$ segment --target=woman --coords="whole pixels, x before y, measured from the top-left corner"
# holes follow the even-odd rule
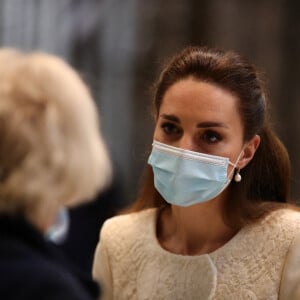
[[[105,145],[100,134],[96,107],[86,86],[73,69],[57,57],[42,53],[23,53],[9,49],[0,49],[0,56],[0,237],[0,272],[1,276],[0,299],[53,299],[58,300],[72,299],[85,300],[98,298],[99,292],[98,285],[71,265],[47,239],[55,227],[57,217],[64,206],[73,206],[93,198],[95,194],[109,183],[111,175],[111,168]]]
[[[152,150],[148,162],[150,166],[139,198],[133,208],[135,212],[110,219],[102,226],[100,242],[95,253],[93,275],[103,286],[107,299],[276,299],[280,296],[290,300],[298,282],[292,270],[299,266],[296,255],[292,255],[300,228],[300,214],[286,203],[289,196],[290,164],[286,150],[270,128],[266,99],[262,84],[253,66],[237,53],[193,47],[186,49],[172,59],[162,72],[156,87],[154,100],[156,123]]]

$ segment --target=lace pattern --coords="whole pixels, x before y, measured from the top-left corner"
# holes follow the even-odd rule
[[[263,220],[253,225],[244,228],[226,244],[212,253],[196,256],[186,256],[173,254],[160,247],[155,234],[157,209],[149,209],[141,212],[112,218],[105,223],[101,232],[101,243],[105,244],[107,262],[111,269],[112,281],[113,299],[128,299],[132,300],[161,299],[167,300],[182,299],[186,300],[193,299],[278,299],[281,276],[286,256],[290,245],[295,236],[300,232],[300,213],[290,210],[282,209],[272,213]],[[98,257],[96,252],[95,260]]]

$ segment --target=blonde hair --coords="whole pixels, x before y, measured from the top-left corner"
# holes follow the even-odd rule
[[[27,54],[9,49],[1,49],[0,54],[0,213],[21,214],[28,218],[35,223],[41,222],[51,211],[55,211],[59,205],[75,205],[93,198],[97,192],[105,187],[111,181],[111,166],[105,145],[101,136],[97,111],[95,104],[88,89],[75,71],[66,63],[57,57],[43,53],[31,53]]]

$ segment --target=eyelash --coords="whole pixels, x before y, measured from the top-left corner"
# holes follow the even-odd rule
[[[205,130],[203,134],[200,137],[203,141],[209,144],[215,144],[221,141],[222,141],[222,136],[218,133],[216,131],[210,130]],[[213,138],[214,140],[211,139]]]
[[[181,133],[181,129],[173,123],[169,122],[165,122],[161,124],[161,128],[163,129],[164,133],[168,135],[172,135],[174,134],[176,135]]]
[[[222,136],[217,132],[214,130],[208,129],[206,130],[200,134],[199,139],[199,140],[204,142],[205,143],[210,145],[215,144],[216,144],[221,141],[222,141]],[[182,129],[180,128],[175,124],[171,122],[165,122],[161,124],[161,127],[166,135],[168,136],[175,137],[181,134],[182,133]]]

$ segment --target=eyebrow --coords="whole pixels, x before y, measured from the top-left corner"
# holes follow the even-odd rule
[[[201,122],[196,125],[197,128],[204,128],[219,127],[228,128],[228,126],[224,123],[220,122],[208,121],[204,121],[206,122]],[[174,115],[172,115],[162,114],[160,117],[170,121],[172,121],[180,124],[181,123],[179,118]]]
[[[171,121],[175,122],[180,123],[180,122],[179,118],[173,115],[162,114],[160,117],[165,119]]]
[[[206,122],[201,122],[197,124],[197,128],[204,128],[219,127],[227,128],[229,127],[225,124],[221,122],[212,122],[208,121]]]

